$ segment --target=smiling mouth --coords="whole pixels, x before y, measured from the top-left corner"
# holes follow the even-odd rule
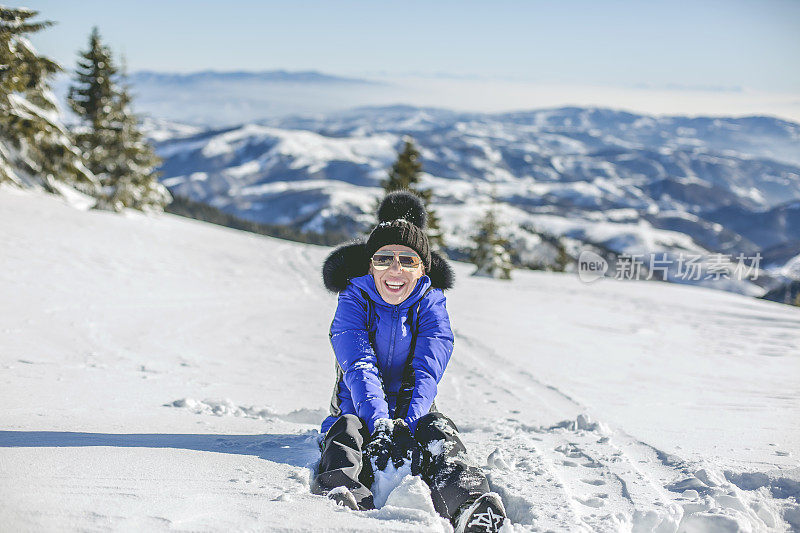
[[[400,293],[405,285],[405,282],[392,282],[384,281],[385,287],[392,293]]]

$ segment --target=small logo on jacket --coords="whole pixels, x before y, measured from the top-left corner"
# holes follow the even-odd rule
[[[589,283],[597,280],[603,277],[608,270],[609,266],[607,261],[601,256],[596,253],[589,250],[583,250],[580,254],[578,260],[578,275],[580,280],[585,283]]]

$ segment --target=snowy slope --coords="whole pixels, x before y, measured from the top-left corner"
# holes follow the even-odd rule
[[[337,300],[323,290],[318,269],[329,249],[256,236],[170,216],[117,215],[76,210],[51,197],[0,188],[0,292],[2,296],[0,350],[0,530],[159,530],[446,531],[450,528],[420,504],[413,481],[395,490],[384,508],[366,513],[349,512],[309,493],[309,474],[315,460],[317,429],[329,400],[334,375],[327,330]],[[504,496],[515,531],[780,531],[800,527],[799,487],[800,417],[800,310],[712,290],[655,283],[605,280],[586,286],[569,274],[517,272],[512,283],[469,278],[469,265],[454,264],[459,280],[447,300],[456,335],[456,348],[436,405],[455,420],[474,459],[486,468],[493,489]]]

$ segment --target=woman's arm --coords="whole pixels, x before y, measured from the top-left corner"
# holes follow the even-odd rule
[[[376,356],[370,343],[367,329],[366,302],[358,295],[356,289],[351,285],[339,294],[338,306],[330,330],[330,339],[337,360],[343,372],[344,381],[350,391],[357,415],[367,422],[370,433],[374,432],[374,424],[377,419],[389,417],[389,411],[378,369]]]
[[[450,325],[449,316],[446,309],[446,299],[442,290],[434,290],[423,300],[419,313],[419,330],[412,365],[414,372],[414,386],[408,411],[405,420],[413,432],[418,419],[428,413],[437,394],[438,384],[442,377],[453,350],[454,337]]]

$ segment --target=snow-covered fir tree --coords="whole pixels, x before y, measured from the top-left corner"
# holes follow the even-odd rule
[[[102,44],[98,29],[94,27],[90,36],[88,50],[80,53],[74,83],[69,89],[67,100],[70,107],[81,119],[82,125],[76,136],[78,145],[82,149],[89,168],[106,183],[112,161],[108,155],[108,147],[112,142],[114,134],[111,123],[115,96],[117,89],[114,82],[117,74],[110,48]]]
[[[470,261],[477,267],[473,275],[490,277],[502,279],[511,279],[510,273],[513,267],[508,249],[509,242],[499,234],[500,227],[497,221],[494,207],[490,207],[484,216],[479,222],[477,231],[473,238],[474,247],[470,252]]]
[[[120,70],[116,65],[110,48],[102,42],[98,29],[94,28],[90,36],[88,49],[81,53],[75,75],[75,81],[69,92],[68,101],[71,108],[81,120],[82,124],[77,136],[77,141],[85,156],[88,166],[100,179],[103,187],[97,207],[115,210],[120,210],[125,207],[143,210],[160,210],[172,200],[170,194],[157,180],[156,168],[160,161],[139,129],[138,118],[131,109],[131,97],[124,69]]]
[[[81,153],[75,146],[68,132],[60,122],[54,96],[50,88],[50,77],[61,69],[55,62],[38,54],[26,37],[51,25],[50,21],[33,21],[39,12],[23,8],[0,7],[0,182],[10,182],[20,186],[42,185],[51,192],[58,192],[58,183],[66,183],[92,195],[97,191],[98,183],[92,172],[84,165]]]
[[[417,187],[422,169],[419,153],[410,137],[406,137],[403,150],[398,154],[398,158],[390,169],[388,179],[381,182],[387,193],[399,190],[410,190],[422,198],[428,215],[427,222],[427,233],[429,241],[433,249],[440,250],[444,247],[443,237],[438,218],[435,212],[431,207],[432,193],[430,189],[419,190]]]
[[[119,91],[112,105],[112,122],[115,134],[108,148],[110,159],[115,162],[109,169],[110,181],[113,185],[113,193],[109,199],[109,207],[118,210],[124,207],[146,210],[152,209],[159,210],[171,202],[172,198],[167,189],[159,183],[156,169],[160,161],[140,130],[138,116],[131,110],[131,95],[124,67],[119,78]]]

